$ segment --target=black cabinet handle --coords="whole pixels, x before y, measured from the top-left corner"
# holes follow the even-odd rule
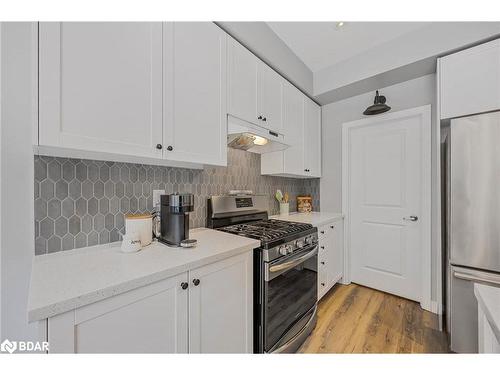
[[[181,288],[184,290],[188,288],[188,283],[186,282],[182,282],[181,284]]]
[[[157,144],[156,147],[159,151],[160,150],[164,147],[160,144]]]
[[[325,286],[325,283],[321,283],[321,286]]]
[[[169,151],[173,151],[173,147],[172,146],[168,146],[167,149]]]
[[[266,121],[267,121],[266,117],[265,117],[261,120],[265,122]]]
[[[333,225],[331,225],[330,228],[333,229],[336,227]]]
[[[326,247],[322,246],[321,245],[321,249],[324,249]]]
[[[310,170],[308,169],[304,169],[305,172],[310,172]]]
[[[326,262],[321,262],[322,265],[326,264],[324,263]]]
[[[324,234],[326,232],[322,230],[322,231],[319,232],[322,234]]]
[[[262,120],[263,117],[261,116],[256,117],[260,120]]]
[[[193,283],[196,287],[197,286],[200,284],[200,280],[198,279],[193,279]]]

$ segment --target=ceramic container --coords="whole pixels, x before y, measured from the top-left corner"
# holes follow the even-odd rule
[[[289,215],[289,203],[280,203],[280,215]]]
[[[139,235],[140,242],[142,247],[148,246],[152,241],[152,215],[148,214],[126,214],[125,217],[125,231],[126,235],[136,233]]]

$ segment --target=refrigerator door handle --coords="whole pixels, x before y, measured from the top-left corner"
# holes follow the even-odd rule
[[[500,287],[500,276],[496,277],[491,277],[475,275],[474,274],[457,271],[453,271],[453,276],[459,279],[460,279],[468,281],[485,283]]]

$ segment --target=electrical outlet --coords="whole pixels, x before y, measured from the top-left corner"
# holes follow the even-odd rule
[[[155,207],[158,205],[160,205],[161,200],[160,196],[165,194],[165,190],[153,190],[153,207]]]

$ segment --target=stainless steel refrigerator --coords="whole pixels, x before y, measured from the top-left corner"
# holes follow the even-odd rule
[[[477,304],[473,290],[474,283],[488,284],[500,288],[500,112],[494,112],[451,120],[447,141],[445,147],[447,156],[445,172],[447,176],[446,184],[448,268],[447,273],[447,324],[450,335],[450,346],[452,351],[459,353],[473,353],[478,351],[478,317]]]

